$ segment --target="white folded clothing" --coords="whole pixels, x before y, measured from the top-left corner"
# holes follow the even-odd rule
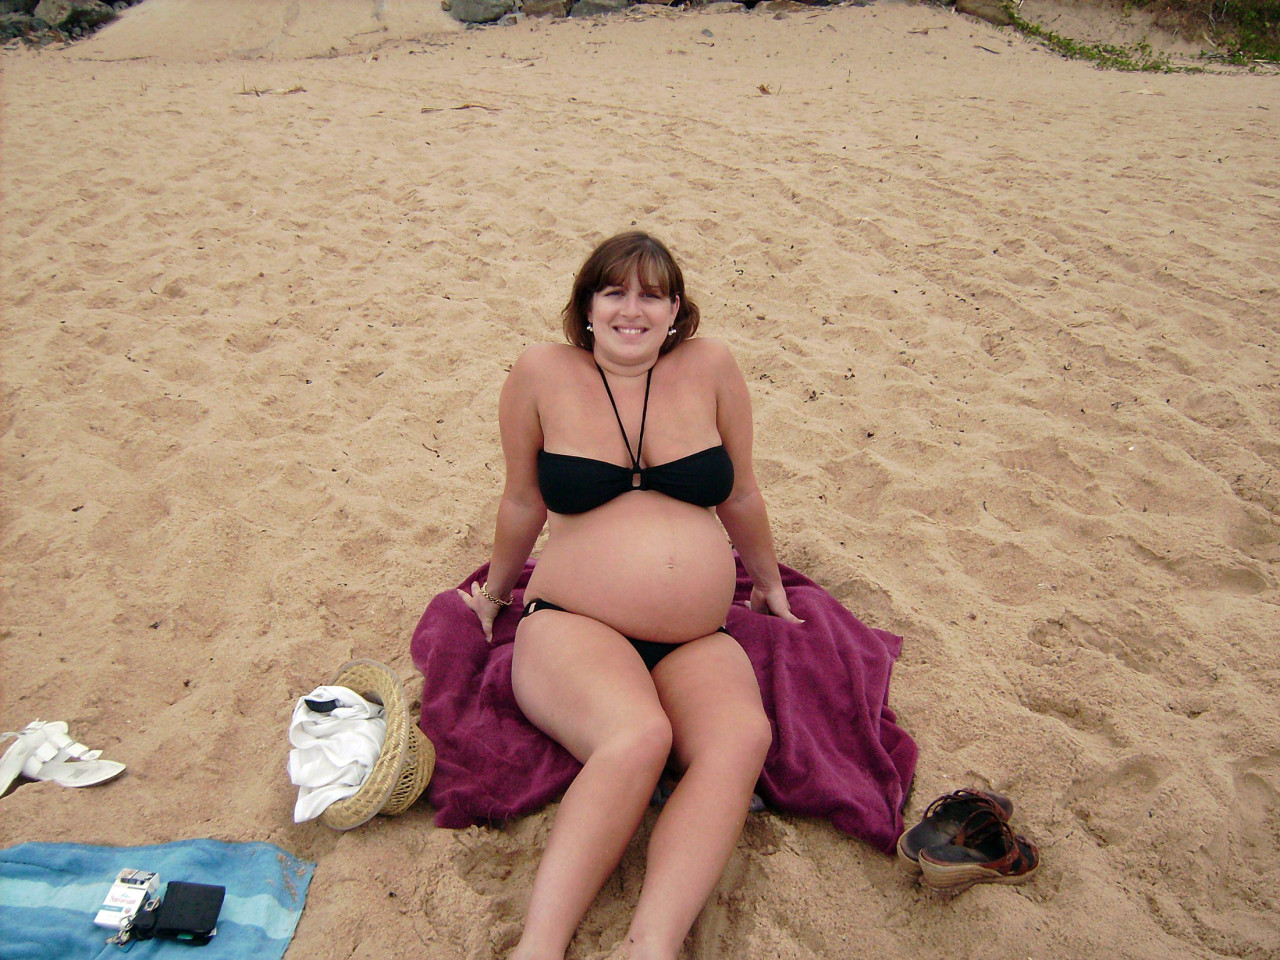
[[[293,815],[296,823],[316,818],[330,805],[355,794],[378,759],[385,739],[386,727],[383,706],[369,702],[348,688],[337,686],[320,686],[296,703],[289,731],[289,740],[293,746],[288,761],[290,780],[300,789]],[[315,711],[307,702],[337,704],[330,711]]]

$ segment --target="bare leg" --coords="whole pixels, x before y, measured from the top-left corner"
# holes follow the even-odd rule
[[[546,610],[524,621],[518,631],[513,663],[513,685],[517,701],[528,719],[574,754],[584,765],[562,800],[535,880],[522,939],[510,956],[514,960],[561,960],[579,922],[606,879],[612,873],[639,824],[671,750],[672,733],[651,677],[635,651],[623,637],[597,621],[567,613]]]
[[[685,772],[662,812],[650,838],[645,881],[629,933],[612,956],[634,960],[675,960],[687,934],[716,885],[741,834],[752,793],[771,742],[771,730],[749,660],[735,640],[720,633],[688,643],[665,658],[653,672],[662,705],[672,724],[676,760]]]

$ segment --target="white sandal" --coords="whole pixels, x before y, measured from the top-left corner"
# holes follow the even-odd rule
[[[0,761],[0,795],[6,790],[18,774],[33,780],[54,782],[67,787],[81,787],[99,784],[118,776],[125,768],[125,764],[99,759],[101,751],[91,749],[69,737],[67,724],[62,721],[46,722],[35,720],[21,732],[4,734],[18,738]]]
[[[35,727],[41,721],[36,721],[21,732],[7,732],[0,735],[0,739],[16,738],[0,760],[0,796],[2,796],[21,772],[26,761],[38,744],[44,742],[44,735]]]

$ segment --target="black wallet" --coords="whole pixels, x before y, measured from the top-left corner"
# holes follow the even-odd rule
[[[139,940],[154,939],[172,939],[198,945],[207,944],[216,932],[216,925],[225,893],[223,886],[171,880],[167,885],[162,899],[149,901],[134,918],[129,928],[130,937]]]

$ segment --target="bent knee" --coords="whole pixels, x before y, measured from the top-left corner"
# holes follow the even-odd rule
[[[625,734],[630,751],[638,757],[652,758],[664,764],[671,752],[673,740],[672,726],[666,715],[658,709],[649,713],[639,722],[632,725]]]
[[[595,752],[605,754],[641,767],[654,767],[659,769],[666,763],[672,749],[673,735],[670,722],[662,711],[654,710],[621,725],[599,743]]]
[[[757,759],[761,767],[773,743],[773,730],[769,718],[762,709],[745,718],[739,729],[738,737],[744,756]]]
[[[700,749],[695,749],[690,759],[714,760],[734,768],[759,770],[763,765],[773,740],[773,731],[767,715],[761,710],[741,713],[734,716],[731,722],[725,722],[711,738],[700,745]]]

